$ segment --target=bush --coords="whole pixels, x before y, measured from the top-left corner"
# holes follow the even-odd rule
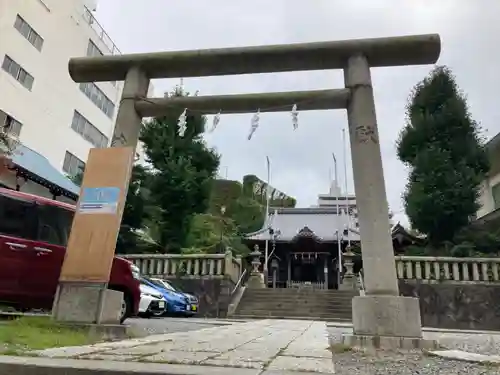
[[[474,249],[474,245],[471,243],[467,242],[463,242],[463,243],[453,246],[451,250],[451,256],[454,257],[468,257],[473,256]]]

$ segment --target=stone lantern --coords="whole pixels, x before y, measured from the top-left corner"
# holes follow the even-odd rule
[[[249,288],[258,289],[265,288],[264,275],[260,270],[261,262],[260,257],[262,253],[260,251],[258,245],[254,245],[254,251],[250,255],[252,258],[251,264],[252,268],[249,279],[247,284]]]
[[[356,276],[354,273],[354,258],[356,254],[352,252],[352,247],[348,246],[345,253],[343,255],[344,265],[346,270],[344,275],[343,282],[340,286],[340,290],[357,290],[357,281]]]

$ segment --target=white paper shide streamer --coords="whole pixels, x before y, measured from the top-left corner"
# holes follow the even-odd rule
[[[178,121],[179,134],[182,138],[183,137],[187,129],[186,117],[187,109],[186,107],[182,113],[179,118]]]
[[[218,125],[220,121],[221,110],[214,116],[212,126],[210,130],[209,131],[210,133],[214,132]]]
[[[253,116],[251,120],[251,127],[250,132],[248,136],[248,140],[250,140],[257,129],[259,125],[260,117],[260,108]]]
[[[298,115],[297,106],[295,103],[292,108],[291,114],[292,118],[292,123],[294,131],[295,130],[297,130],[298,126]]]

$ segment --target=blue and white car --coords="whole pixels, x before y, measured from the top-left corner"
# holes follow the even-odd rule
[[[186,311],[186,315],[189,316],[195,315],[199,310],[199,299],[195,296],[191,294],[182,291],[176,288],[168,281],[163,279],[155,278],[150,278],[155,284],[160,285],[165,289],[173,292],[181,294],[187,298],[189,303],[188,310],[190,311]]]
[[[139,306],[138,316],[148,318],[152,316],[160,316],[166,313],[167,306],[167,302],[160,291],[146,284],[141,282],[140,286],[141,296]]]
[[[161,293],[166,302],[167,306],[164,315],[170,314],[179,315],[192,315],[191,310],[192,308],[189,301],[189,298],[182,293],[177,292],[177,291],[165,288],[163,284],[156,281],[152,279],[147,277],[142,277],[141,282],[150,287],[156,290]]]

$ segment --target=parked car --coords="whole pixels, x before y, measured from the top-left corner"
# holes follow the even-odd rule
[[[141,281],[145,284],[153,288],[162,294],[167,302],[167,308],[164,314],[183,315],[191,315],[191,306],[188,298],[182,293],[172,290],[167,289],[159,283],[155,282],[150,278],[146,277],[142,277]]]
[[[177,288],[176,288],[167,280],[162,279],[158,278],[151,278],[151,281],[163,288],[183,295],[188,298],[189,304],[189,312],[185,313],[188,315],[192,315],[196,314],[199,310],[199,301],[197,297],[191,294],[187,293],[184,292]]]
[[[141,297],[139,307],[139,311],[138,316],[148,318],[152,316],[161,316],[165,313],[167,305],[166,301],[161,293],[157,290],[145,284],[141,283],[140,287],[141,293]]]
[[[0,188],[0,303],[12,306],[22,310],[35,309],[51,310],[58,283],[75,210],[75,206],[49,199],[8,189]],[[108,288],[123,292],[123,301],[121,315],[121,321],[138,313],[140,298],[140,270],[128,260],[116,257],[113,261]]]

